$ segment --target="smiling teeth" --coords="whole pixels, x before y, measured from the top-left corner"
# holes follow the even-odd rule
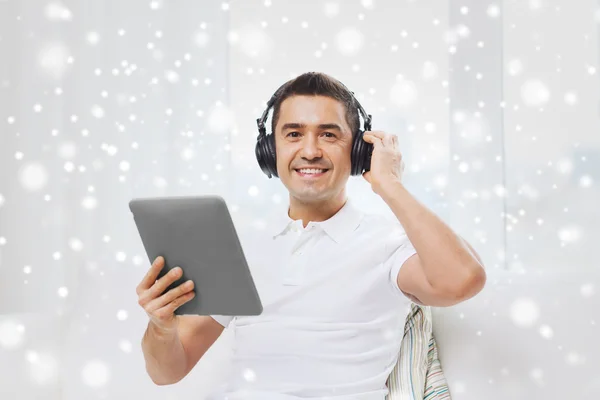
[[[306,174],[315,174],[320,173],[326,171],[322,169],[300,169],[299,172]]]

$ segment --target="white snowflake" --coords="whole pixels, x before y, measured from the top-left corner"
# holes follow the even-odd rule
[[[91,387],[99,387],[103,386],[107,384],[110,378],[110,371],[108,367],[105,362],[98,360],[91,360],[86,363],[83,367],[81,372],[81,376],[83,383]]]
[[[81,240],[77,238],[71,238],[69,241],[69,245],[73,251],[79,252],[80,251],[83,249],[83,244]]]
[[[25,326],[15,320],[5,319],[0,322],[0,348],[8,350],[16,349],[22,345],[24,341]]]
[[[99,105],[94,105],[93,107],[92,105],[91,113],[94,117],[100,119],[104,117],[105,113],[102,107],[98,106]]]
[[[566,356],[565,360],[568,365],[573,366],[584,364],[586,360],[585,356],[579,354],[575,352],[569,352]]]
[[[578,226],[571,225],[561,228],[557,234],[562,242],[571,243],[577,242],[581,238],[582,234],[582,229]]]
[[[190,147],[185,147],[181,152],[181,157],[184,161],[188,161],[192,160],[195,156],[195,154],[196,154],[194,149]]]
[[[130,164],[128,161],[124,160],[119,163],[119,169],[124,172],[126,172],[130,170]]]
[[[133,345],[132,344],[129,340],[123,339],[119,341],[118,347],[125,353],[131,353],[133,349]]]
[[[564,158],[559,159],[556,164],[556,168],[559,173],[566,175],[570,174],[573,170],[573,164],[571,159],[566,158],[562,157]]]
[[[512,76],[516,76],[520,75],[523,71],[524,67],[522,61],[518,59],[513,59],[508,62],[507,66],[507,70],[508,74]]]
[[[553,330],[550,326],[546,325],[541,325],[539,331],[541,336],[547,339],[551,339],[554,335],[554,331]]]
[[[256,197],[259,193],[259,188],[253,185],[254,186],[250,186],[250,188],[248,190],[248,194],[252,197]]]
[[[62,142],[59,146],[57,152],[59,157],[65,159],[71,159],[75,157],[77,153],[77,146],[75,142],[69,141],[65,141],[67,142]]]
[[[496,4],[490,4],[487,8],[487,10],[486,11],[488,16],[492,18],[497,18],[500,14],[500,7]]]
[[[425,81],[429,81],[433,80],[438,77],[438,68],[436,64],[430,61],[426,61],[423,66],[422,71],[422,77]]]
[[[588,298],[594,295],[595,293],[595,287],[593,283],[585,283],[587,284],[583,284],[580,289],[580,292],[582,296]]]
[[[59,42],[57,43],[51,43],[45,46],[38,55],[38,61],[43,71],[52,77],[58,79],[62,77],[66,72],[68,65],[68,60],[70,56],[69,50],[65,44]]]
[[[228,132],[234,125],[234,114],[232,110],[228,107],[219,103],[211,109],[208,119],[208,126],[212,132],[223,134]]]
[[[86,34],[86,40],[89,44],[93,45],[97,45],[98,44],[100,40],[100,36],[97,32],[91,31]]]
[[[252,26],[246,26],[240,30],[236,42],[243,54],[252,58],[267,58],[270,56],[273,46],[273,39],[262,29]]]
[[[510,311],[510,316],[512,320],[517,326],[522,327],[529,327],[533,325],[538,319],[540,315],[539,307],[536,302],[531,299],[527,298],[521,298],[516,300],[511,304]]]
[[[165,72],[165,79],[170,83],[178,83],[180,80],[179,74],[176,71],[172,70],[168,70],[166,71]]]
[[[550,91],[545,83],[538,79],[530,79],[523,84],[521,88],[521,97],[525,105],[535,107],[539,107],[545,105],[549,101],[550,97]]]
[[[593,181],[592,177],[588,175],[585,175],[580,178],[579,183],[582,188],[589,188],[593,185]]]
[[[161,0],[152,0],[149,5],[151,10],[157,10],[162,8],[163,6],[163,1]]]
[[[325,15],[330,18],[332,18],[338,15],[340,11],[340,6],[338,2],[326,2],[323,6],[323,10]]]
[[[203,48],[207,46],[210,40],[210,38],[209,34],[205,31],[199,31],[194,34],[194,42],[198,47]]]
[[[167,187],[168,185],[168,183],[166,179],[162,177],[158,176],[153,179],[153,183],[155,187],[159,189],[163,189]]]
[[[374,7],[374,0],[361,0],[361,3],[363,7],[369,9],[373,9]]]
[[[46,167],[40,163],[36,162],[30,162],[21,169],[19,173],[19,180],[22,186],[26,189],[30,191],[39,191],[47,185],[48,179],[48,173]]]
[[[256,379],[256,374],[252,369],[246,368],[243,372],[243,376],[246,381],[250,382],[254,382]]]
[[[574,92],[566,92],[564,98],[565,103],[572,106],[577,104],[578,102],[578,97],[576,93]]]
[[[41,354],[30,350],[26,352],[26,359],[29,363],[29,374],[31,378],[36,384],[41,385],[55,384],[59,377],[59,364],[57,358],[50,354],[41,353]]]
[[[116,255],[116,260],[119,262],[124,262],[126,259],[126,253],[121,251],[118,251]]]
[[[530,371],[530,376],[531,378],[537,385],[542,386],[545,384],[544,379],[544,374],[542,369],[540,368],[535,368]]]
[[[365,40],[362,32],[356,28],[352,27],[348,27],[343,29],[336,34],[335,41],[336,47],[339,52],[343,55],[347,56],[351,56],[355,55],[362,49]]]
[[[45,15],[48,20],[58,22],[64,21],[68,21],[72,20],[72,12],[63,4],[59,2],[54,2],[46,5],[44,9]]]
[[[96,208],[98,204],[98,203],[97,199],[93,196],[85,196],[82,201],[81,204],[84,209],[91,210]]]
[[[404,77],[398,77],[393,85],[390,90],[390,99],[393,104],[400,108],[407,107],[413,105],[417,101],[418,95],[418,91],[416,86],[413,82],[403,78]]]
[[[532,10],[537,10],[542,8],[544,4],[543,5],[543,0],[529,0],[529,8]]]

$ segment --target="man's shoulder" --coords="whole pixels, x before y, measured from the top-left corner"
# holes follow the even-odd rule
[[[387,215],[381,212],[370,212],[364,214],[359,228],[363,237],[376,238],[381,245],[387,248],[395,247],[400,244],[405,243],[409,241],[405,229],[394,215]]]
[[[390,215],[384,212],[378,211],[362,211],[361,225],[363,224],[367,227],[379,230],[380,229],[402,229],[401,225],[394,215]]]

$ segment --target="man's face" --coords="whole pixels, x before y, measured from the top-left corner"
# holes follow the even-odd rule
[[[334,197],[343,190],[350,175],[351,165],[352,134],[346,121],[344,104],[325,96],[301,96],[297,95],[288,98],[282,102],[275,132],[278,176],[293,197],[304,202],[320,202]]]

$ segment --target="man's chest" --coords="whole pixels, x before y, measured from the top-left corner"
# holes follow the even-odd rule
[[[290,318],[308,318],[312,320],[325,321],[339,320],[353,321],[378,313],[390,306],[387,295],[386,276],[382,269],[382,253],[376,243],[349,242],[342,244],[331,242],[322,237],[306,235],[286,238],[286,240],[274,241],[271,246],[255,246],[247,254],[248,263],[262,303],[264,311],[260,318],[271,318],[277,316],[284,316]]]

